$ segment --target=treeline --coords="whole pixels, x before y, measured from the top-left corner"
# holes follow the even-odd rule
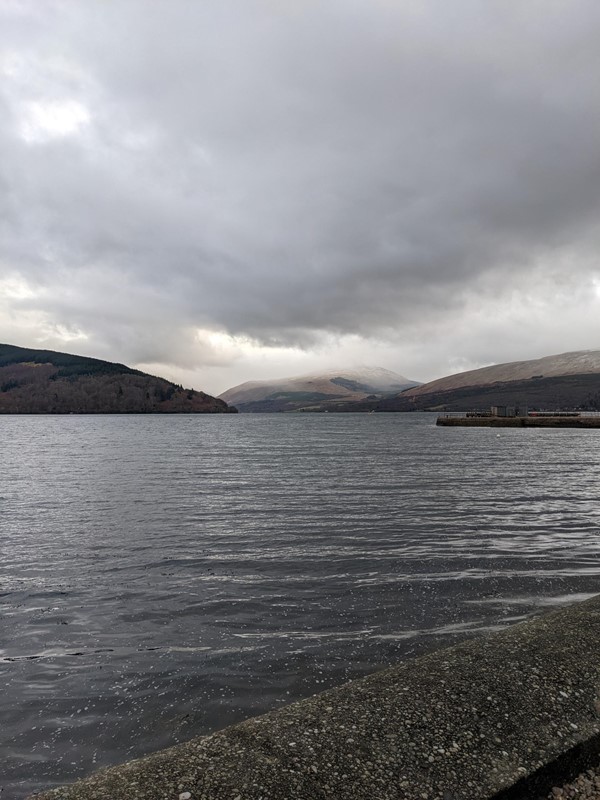
[[[25,348],[0,343],[0,368],[6,366],[27,363],[39,365],[50,364],[59,368],[58,374],[60,377],[90,375],[122,374],[145,375],[141,371],[130,368],[125,365],[113,362],[109,362],[94,358],[63,353],[54,351]]]
[[[201,392],[187,390],[163,380],[137,375],[83,376],[76,380],[54,376],[46,380],[33,380],[11,381],[0,384],[0,413],[54,413],[58,414],[75,413],[221,413],[230,410],[225,403]]]

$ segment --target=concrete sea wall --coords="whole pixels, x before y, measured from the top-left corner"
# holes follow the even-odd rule
[[[105,769],[78,783],[37,795],[38,800],[289,800],[501,800],[534,799],[560,779],[568,779],[597,759],[600,751],[600,596],[579,604],[534,619],[489,636],[478,638],[401,664],[219,732],[119,766]]]
[[[437,426],[456,427],[492,427],[547,428],[600,428],[600,417],[596,416],[564,417],[557,416],[547,417],[454,417],[439,416],[436,422]]]

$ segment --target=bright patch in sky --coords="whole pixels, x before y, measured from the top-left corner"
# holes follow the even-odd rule
[[[238,337],[232,336],[227,333],[222,331],[218,332],[214,332],[198,329],[196,336],[198,341],[207,341],[211,347],[218,351],[238,353],[241,350],[252,350],[254,347],[251,341],[245,337]]]
[[[78,133],[90,120],[90,114],[87,108],[82,104],[72,100],[62,101],[39,101],[28,103],[21,127],[21,135],[27,142],[34,143],[42,142],[49,139],[66,137]]]
[[[88,339],[88,335],[79,329],[56,323],[48,323],[43,326],[42,331],[43,335],[42,340],[50,339],[54,340],[58,340],[62,342],[69,342]]]
[[[0,280],[0,296],[6,299],[19,300],[29,299],[37,295],[36,293],[31,287],[22,277],[9,277],[4,279]]]
[[[293,347],[272,347],[266,348],[261,344],[248,337],[231,335],[224,331],[212,331],[199,328],[196,331],[196,342],[205,347],[205,355],[211,354],[211,362],[216,363],[231,363],[245,358],[258,359],[268,356],[269,361],[285,358],[291,359],[301,351]]]

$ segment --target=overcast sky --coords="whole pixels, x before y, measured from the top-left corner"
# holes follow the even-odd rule
[[[0,7],[0,341],[67,351],[121,361],[216,394],[247,379],[300,374],[327,367],[384,366],[421,381],[487,364],[600,347],[600,8],[598,0],[91,0],[2,0]]]

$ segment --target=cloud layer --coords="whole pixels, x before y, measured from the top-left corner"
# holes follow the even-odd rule
[[[424,380],[451,369],[578,348],[599,347],[600,162],[600,6],[593,0],[531,0],[520,4],[486,0],[424,0],[393,3],[386,0],[211,0],[201,3],[122,0],[23,2],[12,0],[0,8],[0,226],[0,339],[21,344],[45,344],[209,379],[221,369],[225,382],[264,376],[264,369],[315,365],[333,358],[371,360]]]

